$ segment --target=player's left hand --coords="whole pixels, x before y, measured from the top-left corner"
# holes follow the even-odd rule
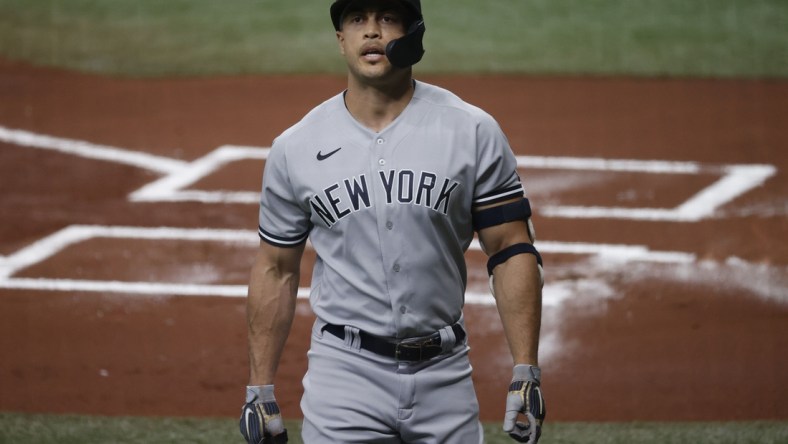
[[[242,414],[240,420],[240,429],[241,433],[248,444],[282,444],[288,441],[286,430],[283,423],[279,407],[275,399],[273,384],[263,386],[247,386],[246,403],[242,409]]]
[[[536,444],[541,434],[542,424],[546,415],[546,409],[540,386],[541,373],[538,367],[527,365],[516,365],[513,370],[513,378],[509,388],[506,404],[506,410],[503,428],[515,441],[531,444]],[[520,414],[526,416],[527,422],[516,421]]]

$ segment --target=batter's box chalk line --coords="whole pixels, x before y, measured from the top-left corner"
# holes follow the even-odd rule
[[[112,280],[57,279],[44,277],[13,277],[20,271],[48,260],[71,246],[97,238],[133,240],[168,240],[182,242],[215,242],[234,245],[244,248],[256,248],[259,242],[257,232],[250,230],[195,228],[72,225],[43,238],[8,256],[0,258],[0,288],[8,289],[45,291],[122,293],[154,295],[244,297],[247,293],[247,285],[222,285],[157,282],[131,282]],[[541,241],[538,246],[543,253],[569,254],[595,256],[611,264],[620,263],[643,262],[673,264],[685,264],[695,262],[696,256],[689,253],[664,251],[653,251],[644,246]],[[466,303],[472,305],[495,305],[492,296],[486,292],[467,292]],[[308,298],[309,288],[298,288],[298,298]],[[480,243],[475,240],[470,247],[470,251],[481,253]],[[549,285],[545,289],[545,297],[549,299],[550,289]]]
[[[618,172],[649,174],[686,175],[713,174],[720,178],[702,189],[674,208],[643,208],[553,205],[540,207],[537,211],[543,216],[557,218],[599,218],[653,221],[693,222],[712,217],[717,209],[764,183],[777,172],[776,166],[765,164],[743,164],[713,165],[690,162],[567,157],[517,156],[518,167],[523,168]],[[184,202],[255,204],[259,203],[259,191],[190,190],[188,187],[233,162],[248,160],[266,160],[271,148],[230,145],[223,145],[199,159],[189,162],[137,151],[12,129],[0,126],[0,141],[25,147],[52,150],[82,157],[129,165],[160,173],[162,177],[131,193],[128,200],[136,202]]]

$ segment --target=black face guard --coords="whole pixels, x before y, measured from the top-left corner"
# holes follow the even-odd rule
[[[418,19],[411,24],[405,36],[388,43],[386,47],[386,55],[392,65],[399,68],[407,68],[419,62],[425,52],[422,41],[426,28],[423,19]]]

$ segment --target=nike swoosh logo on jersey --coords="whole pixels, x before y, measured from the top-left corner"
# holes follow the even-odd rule
[[[341,147],[338,148],[325,154],[323,154],[320,150],[317,154],[317,160],[320,161],[324,160],[328,158],[343,148]]]

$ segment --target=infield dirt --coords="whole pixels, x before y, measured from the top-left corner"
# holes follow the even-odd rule
[[[710,420],[788,419],[788,358],[788,250],[784,241],[788,236],[788,81],[500,77],[430,77],[423,80],[443,86],[491,113],[501,124],[517,154],[530,156],[682,162],[702,166],[698,174],[646,174],[628,171],[523,168],[522,176],[532,204],[539,243],[643,246],[648,252],[679,252],[691,261],[642,261],[607,255],[547,252],[542,362],[549,421]],[[63,291],[34,287],[40,279],[190,284],[245,285],[255,245],[95,238],[79,243],[3,277],[0,297],[0,411],[125,415],[236,416],[243,398],[247,364],[243,298],[146,295],[101,291]],[[105,78],[0,61],[0,127],[154,155],[188,163],[226,144],[263,147],[315,105],[342,90],[345,79],[334,77],[256,77],[138,80]],[[0,213],[0,266],[33,243],[71,225],[256,230],[257,208],[252,203],[134,202],[130,194],[161,176],[153,170],[29,146],[8,138],[0,142]],[[726,201],[710,215],[693,221],[548,216],[539,210],[551,205],[673,208],[717,181],[728,165],[770,165],[776,170],[764,183]],[[465,314],[483,420],[500,421],[511,363],[494,307],[469,303]],[[306,301],[301,301],[277,383],[277,396],[287,417],[297,417],[312,316]],[[259,190],[263,160],[236,162],[191,185],[192,190]],[[469,252],[469,291],[483,293],[486,286],[481,253]],[[307,253],[301,286],[307,287],[313,254]],[[13,287],[9,278],[25,278],[32,288]]]

